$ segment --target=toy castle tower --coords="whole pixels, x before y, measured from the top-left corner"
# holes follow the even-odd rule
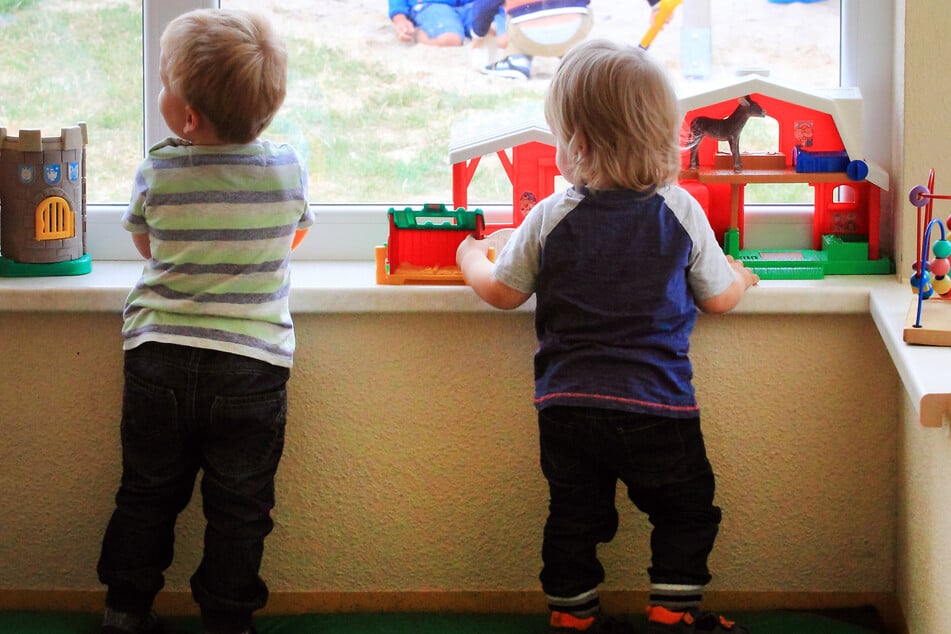
[[[19,137],[7,136],[6,128],[0,128],[0,255],[0,276],[14,277],[85,274],[91,270],[91,261],[86,249],[85,233],[86,211],[85,149],[87,142],[86,123],[80,123],[75,126],[62,129],[59,137],[44,138],[39,130],[21,130]]]

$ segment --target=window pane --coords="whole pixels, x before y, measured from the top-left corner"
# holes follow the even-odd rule
[[[88,0],[81,2],[62,0],[0,0],[0,28],[3,44],[0,51],[0,124],[10,136],[18,136],[21,129],[40,129],[44,136],[59,136],[60,130],[82,121],[87,123],[87,201],[92,202],[127,202],[134,170],[143,155],[142,72],[142,19],[141,2],[136,0]]]
[[[222,6],[269,11],[288,41],[290,56],[290,84],[286,103],[267,135],[293,143],[304,154],[311,172],[311,198],[313,202],[419,203],[452,201],[452,182],[448,151],[453,128],[490,130],[519,118],[540,118],[543,97],[558,58],[534,57],[529,82],[493,77],[480,73],[488,58],[501,59],[505,51],[466,45],[446,48],[399,43],[384,0],[349,0],[345,2],[313,2],[309,0],[221,0]],[[774,0],[685,0],[649,47],[682,83],[689,81],[681,70],[697,60],[681,56],[699,41],[710,41],[709,79],[720,80],[752,71],[766,73],[773,79],[807,87],[829,87],[839,85],[839,0],[788,3]],[[638,44],[647,31],[651,9],[644,0],[590,0],[594,23],[590,35]],[[469,206],[508,200],[512,192],[497,158],[484,157],[470,188]]]

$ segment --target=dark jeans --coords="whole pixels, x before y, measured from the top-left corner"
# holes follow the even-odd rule
[[[650,581],[656,583],[705,585],[711,579],[706,562],[717,535],[721,512],[713,503],[715,485],[713,472],[706,456],[699,418],[679,419],[585,407],[550,407],[539,412],[541,466],[550,488],[550,513],[544,531],[542,585],[547,596],[573,597],[596,588],[604,579],[604,570],[597,557],[596,547],[613,539],[619,523],[615,502],[618,479],[627,486],[629,498],[652,522]]]
[[[250,626],[252,612],[266,605],[268,589],[259,575],[264,539],[273,529],[274,479],[283,450],[286,413],[286,385],[290,370],[244,356],[170,344],[147,343],[125,353],[125,381],[121,423],[122,477],[113,514],[106,529],[97,570],[100,581],[108,586],[107,606],[124,611],[148,610],[164,583],[164,572],[172,562],[175,520],[189,502],[198,471],[202,469],[201,491],[206,524],[203,559],[191,579],[191,590],[209,631],[239,631]]]

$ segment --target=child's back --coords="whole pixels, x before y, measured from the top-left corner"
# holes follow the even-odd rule
[[[556,141],[556,165],[571,187],[538,203],[515,231],[493,265],[485,256],[485,246],[470,237],[460,245],[456,256],[466,280],[481,298],[499,308],[513,308],[536,296],[535,402],[538,413],[542,470],[549,484],[550,501],[542,548],[543,568],[540,577],[551,611],[551,632],[631,633],[631,626],[602,616],[597,588],[606,574],[597,557],[597,544],[610,541],[617,530],[616,487],[622,481],[632,502],[648,516],[654,528],[651,540],[649,634],[703,632],[747,632],[727,621],[698,611],[704,586],[712,579],[706,566],[722,515],[714,502],[715,480],[704,446],[688,351],[697,308],[710,312],[730,311],[757,277],[723,253],[698,202],[674,183],[680,170],[679,113],[673,89],[665,72],[642,51],[601,40],[575,46],[564,58],[551,83],[544,110]]]
[[[217,349],[258,358],[280,366],[291,366],[294,348],[294,334],[287,300],[290,283],[289,253],[296,230],[311,219],[306,202],[306,174],[292,147],[260,141],[239,145],[191,146],[172,139],[152,149],[138,174],[126,226],[131,232],[147,231],[152,249],[141,279],[128,298],[123,331],[126,350],[151,340]]]
[[[190,501],[197,473],[202,472],[202,503],[207,522],[203,557],[190,582],[207,633],[246,634],[252,631],[252,613],[266,605],[269,590],[259,574],[265,538],[273,528],[274,479],[283,451],[287,409],[287,383],[295,346],[293,324],[288,306],[290,254],[295,234],[314,222],[306,200],[307,172],[292,149],[257,140],[285,99],[287,50],[266,19],[243,11],[199,10],[183,14],[171,22],[162,35],[160,112],[176,137],[152,148],[135,175],[132,200],[122,220],[146,262],[142,276],[128,297],[124,313],[124,385],[121,428],[123,473],[114,511],[107,527],[97,569],[100,581],[108,586],[102,634],[157,634],[162,629],[151,608],[172,559],[176,518]]]

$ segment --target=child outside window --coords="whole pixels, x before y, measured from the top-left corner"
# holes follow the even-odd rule
[[[502,59],[481,68],[484,74],[511,79],[531,79],[532,58],[536,56],[560,57],[577,43],[583,40],[591,30],[593,22],[588,0],[473,0],[474,16],[472,20],[471,35],[474,43],[488,35],[491,22],[501,9],[506,13],[508,38],[497,46],[506,49],[507,55]],[[651,10],[651,25],[658,18],[661,0],[647,0]]]
[[[566,54],[551,82],[544,110],[556,142],[556,166],[572,186],[537,203],[492,264],[486,256],[487,242],[468,237],[457,250],[457,260],[467,282],[482,299],[497,308],[514,308],[536,296],[535,400],[540,434],[541,468],[549,484],[550,508],[543,535],[541,583],[551,609],[550,632],[633,633],[631,626],[602,614],[597,590],[606,574],[597,557],[597,545],[612,540],[619,524],[614,497],[618,480],[626,486],[628,497],[652,522],[648,632],[652,634],[702,632],[748,632],[720,616],[699,611],[703,589],[711,578],[707,565],[722,515],[714,500],[714,475],[705,450],[687,349],[698,310],[715,314],[730,311],[759,277],[723,253],[698,202],[675,183],[680,169],[679,112],[674,90],[665,70],[640,49],[595,39],[578,45]]]
[[[307,174],[294,149],[258,139],[285,99],[287,53],[283,42],[264,17],[242,11],[200,10],[181,15],[168,25],[161,39],[159,109],[175,136],[151,148],[136,174],[131,201],[122,221],[146,262],[140,280],[129,294],[124,311],[124,387],[121,425],[122,475],[114,511],[106,529],[97,571],[108,590],[102,634],[152,634],[163,629],[151,607],[172,561],[175,520],[189,502],[198,472],[202,470],[201,493],[206,524],[203,557],[190,582],[208,634],[253,633],[252,614],[266,604],[269,591],[259,575],[265,537],[273,528],[274,478],[283,449],[287,405],[286,388],[295,348],[294,328],[288,306],[290,252],[295,235],[314,222],[306,200]]]
[[[473,0],[433,0],[429,2],[412,2],[408,0],[388,0],[388,15],[396,30],[397,40],[407,43],[416,43],[433,46],[459,46],[463,45],[472,27],[474,5]],[[496,10],[493,15],[488,17],[487,31],[491,25],[495,30],[495,34],[505,42],[506,25],[503,11]]]

